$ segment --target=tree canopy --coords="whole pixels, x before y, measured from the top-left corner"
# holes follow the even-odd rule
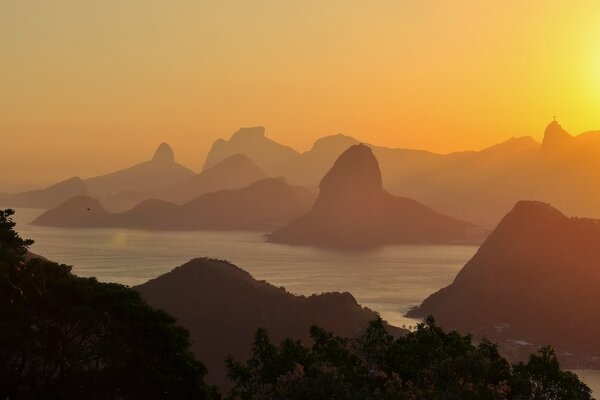
[[[34,241],[21,239],[14,229],[13,210],[0,210],[0,398],[10,399],[209,399],[211,390],[204,383],[205,368],[188,350],[189,340],[187,331],[176,324],[174,319],[165,313],[148,307],[138,293],[122,285],[98,282],[95,278],[80,278],[71,273],[71,267],[52,262],[39,257],[28,257],[28,248]]]
[[[357,338],[347,339],[338,337],[317,327],[311,329],[313,347],[305,347],[300,342],[289,339],[279,344],[272,343],[265,329],[259,329],[255,335],[252,357],[244,363],[228,359],[229,374],[234,385],[228,398],[244,400],[277,399],[403,400],[429,399],[434,400],[576,400],[591,399],[590,389],[571,372],[562,371],[552,349],[546,347],[531,355],[529,361],[512,365],[498,353],[496,345],[488,341],[483,341],[477,345],[472,344],[472,338],[455,332],[444,332],[430,317],[414,331],[396,340],[387,333],[382,320],[375,320]]]
[[[189,352],[189,333],[164,312],[150,308],[136,292],[124,286],[75,276],[70,267],[30,255],[28,249],[34,241],[22,239],[14,229],[13,210],[0,210],[0,399],[217,399],[220,394],[204,383],[205,367]],[[266,329],[261,328],[256,331],[251,357],[243,363],[228,357],[227,364],[232,386],[227,398],[233,400],[326,400],[590,400],[591,390],[571,372],[561,370],[554,351],[548,347],[542,348],[525,362],[511,364],[500,355],[496,345],[486,340],[474,345],[471,336],[443,330],[429,317],[413,331],[398,338],[391,337],[381,319],[374,320],[355,338],[343,338],[314,325],[309,332],[313,343],[309,346],[292,338],[273,344]]]

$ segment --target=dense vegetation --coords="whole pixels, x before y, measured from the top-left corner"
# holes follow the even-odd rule
[[[188,350],[189,341],[187,331],[176,325],[174,319],[165,313],[149,308],[136,292],[121,285],[102,283],[93,278],[81,278],[71,274],[70,267],[28,255],[27,248],[34,242],[20,238],[13,228],[12,210],[0,211],[0,399],[210,399],[209,390],[203,382],[204,366],[195,360]]]
[[[204,383],[205,367],[190,354],[188,333],[167,314],[150,308],[136,292],[121,285],[102,283],[93,278],[81,278],[71,274],[70,267],[29,255],[28,247],[34,242],[20,238],[14,230],[13,210],[0,210],[0,399],[202,399],[219,398],[217,392]],[[543,348],[526,362],[512,365],[500,356],[495,345],[487,341],[473,346],[471,337],[444,331],[429,318],[414,331],[396,339],[389,335],[382,320],[376,319],[354,339],[342,338],[315,326],[311,328],[312,347],[307,347],[298,340],[287,339],[279,344],[272,343],[265,328],[256,332],[251,358],[245,362],[227,360],[232,387],[227,399],[246,400],[286,399],[411,400],[421,399],[442,400],[462,399],[485,400],[576,400],[591,399],[590,389],[571,372],[562,371],[552,349]]]
[[[570,400],[591,399],[590,390],[571,372],[562,371],[552,349],[543,347],[525,363],[511,365],[499,354],[495,345],[485,340],[475,347],[470,337],[453,332],[447,333],[428,319],[414,331],[396,340],[388,334],[381,320],[373,321],[361,335],[351,340],[338,337],[317,327],[311,329],[313,344],[309,349],[295,340],[286,340],[279,344],[272,344],[265,329],[259,329],[255,336],[252,356],[246,363],[228,359],[229,373],[234,385],[228,398],[245,400],[280,399],[299,400],[303,399],[410,400],[422,399],[491,400],[511,399],[518,400]]]

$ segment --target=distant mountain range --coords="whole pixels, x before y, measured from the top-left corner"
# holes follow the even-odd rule
[[[175,162],[174,152],[168,144],[162,142],[155,152],[151,160],[137,164],[129,168],[104,175],[87,179],[85,181],[90,193],[95,196],[105,197],[114,195],[125,191],[140,192],[165,188],[185,181],[192,178],[195,174],[193,171]]]
[[[173,151],[167,143],[161,143],[151,160],[137,164],[126,169],[84,180],[77,177],[56,184],[44,189],[12,194],[0,194],[0,204],[6,206],[44,208],[53,208],[76,196],[89,196],[99,200],[106,209],[115,212],[125,211],[149,199],[165,200],[180,204],[186,203],[203,194],[224,189],[240,189],[268,176],[245,155],[235,154],[222,160],[209,169],[198,174],[175,162]]]
[[[191,200],[203,194],[212,192],[223,189],[237,189],[242,188],[260,180],[267,178],[269,176],[249,158],[241,154],[233,154],[218,162],[210,168],[203,170],[200,174],[195,174],[190,178],[178,184],[170,186],[164,189],[144,194],[144,197],[161,199],[175,202],[180,204]]]
[[[309,330],[312,325],[317,325],[344,337],[353,337],[371,320],[378,318],[376,313],[359,305],[350,293],[328,293],[307,297],[290,294],[286,290],[255,279],[245,271],[226,261],[207,259],[195,259],[165,274],[142,285],[134,287],[152,307],[163,309],[176,318],[178,323],[190,330],[193,352],[208,366],[208,381],[223,388],[228,384],[225,366],[225,359],[229,353],[236,359],[245,359],[249,357],[254,333],[260,327],[267,328],[272,339],[277,342],[289,337],[299,339],[306,343],[310,341]],[[403,330],[389,326],[390,333],[401,335]]]
[[[600,322],[594,318],[600,314],[600,297],[597,292],[600,287],[600,220],[569,218],[547,203],[523,201],[517,203],[485,241],[472,259],[462,269],[452,284],[427,298],[418,308],[408,314],[419,317],[432,314],[443,327],[473,333],[479,338],[484,337],[500,341],[509,351],[518,352],[520,347],[525,355],[538,346],[548,344],[558,349],[564,362],[571,366],[583,366],[595,357],[600,357]],[[594,366],[599,364],[596,358]]]
[[[264,171],[271,176],[277,176],[282,172],[282,168],[288,164],[294,159],[300,155],[297,151],[287,146],[279,144],[265,136],[265,127],[254,127],[250,128],[242,128],[233,134],[229,140],[219,139],[214,142],[209,152],[202,171],[209,170],[220,162],[229,157],[238,154],[243,154],[247,156],[252,160]]]
[[[117,203],[123,199],[140,192],[160,189],[180,183],[192,178],[195,174],[190,170],[175,162],[173,151],[168,144],[162,143],[157,149],[151,160],[137,164],[129,168],[104,175],[83,180],[77,177],[55,184],[45,189],[11,194],[0,195],[0,204],[7,206],[45,208],[52,208],[73,197],[89,195],[100,199],[107,204]],[[127,202],[126,207],[132,206],[131,202]]]
[[[574,137],[567,133],[556,121],[552,121],[545,130],[543,144],[538,143],[530,137],[513,138],[480,151],[473,151],[439,154],[418,150],[388,148],[367,144],[373,151],[381,166],[383,185],[391,194],[413,198],[445,214],[488,227],[493,227],[517,200],[534,199],[550,202],[570,213],[595,217],[600,217],[600,190],[595,190],[596,183],[600,178],[600,132],[588,132]],[[355,138],[342,135],[330,136],[317,140],[311,149],[304,153],[287,151],[288,147],[277,144],[265,136],[263,128],[259,130],[240,130],[229,141],[219,140],[207,156],[207,165],[213,164],[233,151],[246,155],[255,162],[259,157],[262,164],[269,167],[268,173],[274,176],[285,176],[291,183],[310,187],[314,186],[331,167],[338,156],[350,146],[359,143]],[[276,154],[271,160],[268,154]]]
[[[410,198],[396,197],[385,191],[382,185],[382,178],[378,162],[370,148],[361,144],[350,147],[342,153],[321,181],[319,195],[310,212],[267,236],[269,241],[292,244],[305,244],[329,246],[362,246],[403,243],[447,243],[481,239],[484,233],[471,224],[442,215]]]
[[[220,190],[202,195],[189,202],[180,205],[162,200],[153,199],[147,200],[122,213],[111,213],[104,208],[100,201],[88,196],[77,196],[40,215],[32,224],[36,225],[66,227],[114,227],[168,230],[189,230],[193,229],[214,230],[269,230],[283,225],[308,211],[314,200],[313,194],[302,188],[289,185],[284,179],[268,178],[257,181],[242,189]]]
[[[438,213],[412,199],[393,196],[383,189],[379,165],[370,148],[364,145],[353,145],[342,154],[322,180],[316,203],[311,192],[301,187],[289,185],[284,179],[270,178],[259,180],[242,189],[220,190],[203,194],[181,205],[160,199],[166,197],[182,200],[195,194],[228,185],[259,179],[264,174],[246,156],[236,155],[230,156],[185,182],[138,204],[129,210],[119,213],[108,212],[101,202],[87,196],[75,197],[46,212],[33,221],[34,225],[73,227],[118,227],[148,229],[193,229],[214,230],[237,229],[276,230],[266,237],[272,242],[324,246],[367,246],[403,243],[452,243],[482,241],[485,232],[473,225]]]
[[[571,214],[600,217],[600,190],[595,189],[600,178],[600,132],[588,132],[573,137],[556,122],[552,121],[545,130],[542,145],[529,137],[513,138],[484,150],[439,154],[426,151],[383,147],[368,144],[380,164],[383,187],[392,194],[414,199],[444,214],[488,228],[494,227],[517,200],[534,199],[551,203]],[[318,139],[309,151],[301,153],[267,138],[264,127],[241,128],[228,140],[219,139],[213,145],[207,156],[203,170],[199,175],[176,163],[172,150],[167,144],[161,144],[152,159],[124,170],[84,180],[85,186],[75,184],[77,177],[46,189],[0,196],[0,203],[6,206],[53,207],[76,195],[89,195],[100,200],[106,209],[115,212],[123,212],[147,199],[158,199],[183,204],[202,194],[221,189],[239,189],[265,177],[285,177],[290,184],[314,188],[341,154],[350,146],[360,143],[356,139],[341,134]],[[62,186],[61,191],[54,190],[56,186]]]
[[[3,206],[41,208],[51,208],[75,196],[88,195],[89,191],[83,180],[78,177],[74,177],[50,186],[46,188],[11,194],[0,194],[0,204]]]

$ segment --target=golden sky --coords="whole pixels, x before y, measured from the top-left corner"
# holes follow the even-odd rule
[[[500,0],[496,1],[304,0],[188,0],[93,0],[0,0],[0,180],[52,181],[75,175],[87,177],[116,169],[150,157],[161,140],[172,144],[179,162],[199,171],[211,143],[218,137],[227,137],[241,126],[265,125],[269,137],[304,151],[316,138],[333,133],[346,133],[373,144],[434,150],[438,152],[482,148],[512,136],[531,135],[540,140],[544,127],[555,113],[563,126],[572,133],[600,129],[600,1]]]

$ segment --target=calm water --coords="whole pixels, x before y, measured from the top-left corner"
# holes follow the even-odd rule
[[[226,259],[251,273],[254,277],[288,289],[292,293],[307,295],[331,291],[350,291],[360,304],[379,312],[384,319],[397,326],[416,324],[416,320],[406,318],[402,315],[430,294],[451,283],[459,270],[476,252],[477,246],[399,246],[386,246],[374,249],[357,251],[327,250],[301,246],[296,247],[266,243],[258,232],[159,232],[123,229],[69,229],[32,226],[28,224],[43,211],[36,209],[18,209],[15,218],[20,236],[36,240],[31,250],[52,260],[72,265],[75,273],[81,276],[95,276],[100,280],[136,285],[158,276],[195,257],[208,257]],[[581,370],[577,372],[596,394],[600,394],[600,371]]]
[[[380,313],[384,319],[397,326],[415,324],[415,320],[404,318],[403,314],[433,292],[449,284],[463,265],[478,249],[474,246],[389,246],[359,251],[327,250],[301,246],[296,247],[263,242],[262,233],[252,232],[162,232],[109,228],[75,229],[40,227],[27,224],[43,211],[35,209],[18,209],[15,218],[20,236],[36,240],[31,250],[52,260],[72,265],[75,273],[81,276],[95,276],[101,280],[136,285],[158,276],[195,257],[209,257],[226,259],[251,273],[254,277],[288,289],[292,293],[307,295],[331,291],[348,291],[354,295],[359,303]]]

